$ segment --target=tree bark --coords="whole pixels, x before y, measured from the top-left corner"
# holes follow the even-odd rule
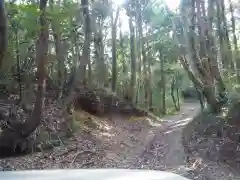
[[[162,115],[165,115],[166,113],[166,88],[165,75],[164,60],[165,60],[161,52],[160,53],[160,61],[161,67],[160,65],[161,77],[161,95],[162,93],[161,101],[162,99],[161,107],[161,111]]]
[[[187,63],[180,57],[181,62],[187,71],[189,76],[193,81],[194,84],[198,90],[202,91],[206,99],[212,110],[215,112],[219,111],[221,107],[220,107],[215,93],[214,78],[216,79],[216,72],[215,73],[215,77],[213,77],[212,68],[212,57],[209,57],[209,52],[212,53],[211,49],[208,53],[207,49],[212,48],[212,40],[210,34],[212,30],[210,26],[212,21],[211,16],[205,17],[206,12],[205,11],[205,6],[201,5],[201,2],[194,0],[189,1],[187,0],[185,1],[183,0],[181,6],[182,22],[184,25],[183,31],[187,44],[187,52],[190,56],[190,61],[193,61],[194,66],[198,73],[201,80],[201,84],[197,83],[199,82],[195,77],[189,70]],[[195,39],[196,35],[195,27],[197,21],[200,28],[198,28],[200,36],[199,45]],[[203,18],[208,18],[209,24],[205,23],[200,20]],[[197,56],[197,48],[200,44],[200,48],[199,53],[200,57]],[[210,6],[211,11],[211,0],[209,0]],[[189,16],[190,17],[190,21],[186,18]],[[207,35],[208,39],[204,39]],[[190,11],[188,9],[189,7]],[[215,69],[216,70],[216,66]]]
[[[2,0],[0,2],[0,69],[2,69],[2,68],[4,57],[5,56],[8,44],[7,35],[8,37],[7,32],[7,17],[5,11],[4,2],[6,1]]]
[[[104,51],[103,38],[102,27],[103,19],[100,17],[95,17],[95,23],[96,27],[94,29],[94,42],[95,54],[96,62],[97,80],[98,80],[97,84],[100,88],[104,88],[104,84],[106,83],[107,77],[107,73],[106,66],[104,60]]]
[[[231,15],[232,30],[233,38],[234,52],[235,50],[234,55],[234,60],[236,65],[236,69],[237,83],[240,84],[240,55],[238,45],[236,33],[236,24],[234,14],[233,6],[231,0],[229,0],[229,7]]]
[[[88,64],[90,60],[90,52],[91,34],[91,21],[89,9],[89,1],[87,0],[81,0],[81,5],[83,10],[84,24],[84,40],[83,51],[80,64],[79,71],[79,76],[81,77],[77,78],[80,80],[80,83],[86,83],[86,67]]]
[[[17,143],[26,138],[33,132],[34,132],[36,128],[40,125],[42,117],[42,110],[44,103],[45,83],[45,79],[46,71],[45,66],[47,62],[48,42],[49,33],[48,32],[48,24],[46,18],[46,10],[47,0],[40,0],[40,6],[39,4],[40,12],[40,16],[39,20],[41,29],[40,31],[39,38],[37,41],[36,46],[36,50],[37,72],[37,87],[36,100],[33,111],[30,117],[27,121],[22,124],[23,123],[16,123],[8,125],[10,126],[10,127],[3,130],[0,135],[0,146],[2,147],[6,147],[11,149],[15,148]]]
[[[136,59],[135,42],[135,31],[132,20],[132,15],[130,11],[129,15],[130,13],[129,22],[130,37],[130,41],[131,61],[131,78],[130,89],[130,93],[129,98],[130,98],[132,102],[133,100],[134,94],[135,94],[136,78]]]
[[[225,13],[225,5],[224,0],[219,0],[218,2],[220,3],[221,11],[221,16],[223,24],[222,24],[224,35],[225,42],[227,46],[226,49],[227,47],[227,62],[229,67],[228,67],[229,69],[234,71],[235,69],[232,57],[232,51],[230,41],[228,29],[226,16]]]
[[[116,47],[116,43],[117,27],[117,23],[120,10],[119,7],[117,10],[115,20],[112,13],[112,91],[114,92],[116,91],[117,75],[117,59],[116,55],[117,57],[116,50],[117,52]]]
[[[148,86],[148,82],[147,71],[148,73],[147,66],[147,58],[145,46],[145,37],[143,37],[143,25],[142,14],[141,3],[139,0],[137,3],[136,10],[138,14],[137,15],[137,20],[139,35],[139,42],[141,50],[143,67],[143,71],[144,87],[145,94],[144,97],[145,107],[148,108],[148,90],[149,90]]]
[[[57,22],[53,19],[51,21],[51,25],[53,33],[54,40],[55,46],[56,57],[58,62],[58,87],[59,85],[58,97],[61,98],[63,92],[64,80],[64,61],[65,61],[64,57],[63,42],[61,40],[61,34]],[[50,1],[51,10],[53,11],[53,0]]]

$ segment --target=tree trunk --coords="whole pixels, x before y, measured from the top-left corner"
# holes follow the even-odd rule
[[[75,47],[77,56],[80,58],[80,64],[74,73],[72,85],[69,90],[68,96],[63,100],[64,105],[64,107],[65,105],[68,109],[71,104],[73,99],[74,98],[73,93],[75,89],[78,84],[85,84],[87,83],[86,74],[86,68],[89,63],[90,59],[90,54],[91,34],[92,34],[91,27],[91,21],[89,9],[89,1],[87,0],[81,0],[81,5],[83,10],[84,24],[84,41],[83,50],[81,58],[80,57],[79,47]],[[74,38],[75,40],[75,45],[76,43],[76,34]]]
[[[119,41],[120,47],[120,53],[122,61],[121,60],[122,64],[122,74],[125,75],[127,74],[127,65],[126,61],[124,44],[124,40],[121,29],[121,22],[120,24],[120,28],[119,26],[120,30],[119,33],[120,43]],[[122,91],[122,97],[126,96],[128,94],[127,90],[128,88],[126,87],[129,87],[127,79],[123,79],[123,87],[121,93]]]
[[[160,52],[160,61],[161,65],[160,69],[161,73],[161,92],[162,96],[161,98],[162,102],[161,104],[162,108],[161,106],[161,111],[162,115],[165,115],[166,113],[166,86],[165,77],[164,62],[164,58],[162,54]]]
[[[46,10],[47,0],[40,0],[40,9],[41,13],[40,18],[40,25],[41,29],[40,33],[39,38],[36,45],[36,51],[37,71],[37,85],[38,85],[37,89],[35,106],[34,107],[33,112],[30,119],[26,122],[25,126],[27,127],[23,134],[25,135],[25,137],[29,136],[38,126],[39,125],[42,118],[42,109],[44,105],[45,82],[46,72],[45,66],[47,63],[48,43],[49,34],[48,29],[48,23],[46,17]]]
[[[230,41],[228,29],[226,16],[225,13],[225,5],[224,0],[219,0],[218,2],[220,3],[221,11],[222,24],[224,35],[225,42],[227,51],[227,59],[228,67],[229,69],[234,71],[235,69],[234,70],[234,65],[232,57],[232,51]],[[210,0],[212,1],[213,1],[214,0]],[[212,3],[214,2],[210,2]]]
[[[240,84],[240,54],[239,52],[237,39],[236,32],[236,25],[235,21],[234,12],[231,0],[229,0],[229,7],[231,15],[232,30],[233,38],[234,52],[235,50],[234,55],[234,60],[236,65],[236,69],[237,83]]]
[[[211,0],[209,0],[208,11],[208,30],[206,33],[207,41],[206,48],[208,52],[208,57],[211,73],[210,75],[216,79],[217,83],[218,92],[220,97],[223,96],[225,96],[225,91],[226,89],[223,81],[218,67],[217,58],[216,54],[217,54],[214,42],[213,35],[213,29],[212,25],[214,14],[214,10],[213,1]]]
[[[103,88],[107,78],[107,73],[106,66],[104,60],[104,47],[103,42],[102,25],[102,18],[98,17],[99,18],[95,17],[95,23],[96,27],[94,29],[94,44],[95,52],[96,64],[97,78],[98,82],[97,83],[98,87]]]
[[[226,19],[225,12],[225,7],[224,0],[220,0],[218,1],[214,1],[216,2],[217,10],[217,21],[216,26],[217,24],[217,30],[219,38],[220,48],[221,59],[223,67],[228,74],[229,74],[229,71],[227,70],[234,70],[234,65],[232,59],[232,52],[230,43],[229,36]],[[214,2],[208,1],[212,3]]]
[[[171,95],[174,105],[174,106],[177,112],[178,111],[180,110],[179,102],[178,89],[179,88],[175,85],[177,84],[176,81],[176,77],[174,76],[172,77],[171,88]],[[177,98],[175,98],[174,91],[175,93],[175,88],[176,90]]]
[[[128,14],[130,14],[129,21],[130,39],[131,62],[131,78],[130,89],[130,93],[129,98],[130,98],[132,102],[133,100],[134,94],[135,94],[136,78],[136,59],[135,42],[135,30],[133,25],[131,12]]]
[[[138,14],[137,15],[137,20],[139,35],[140,46],[142,55],[143,71],[144,87],[145,95],[144,97],[145,107],[148,108],[148,90],[149,90],[148,86],[148,82],[147,71],[148,73],[147,66],[147,58],[145,46],[145,37],[143,37],[143,28],[142,11],[140,2],[137,2],[136,10]]]
[[[205,23],[201,22],[201,18],[208,18],[204,16],[206,14],[205,10],[205,6],[199,4],[199,1],[193,0],[190,2],[187,0],[185,1],[183,0],[181,6],[182,22],[184,25],[183,31],[187,44],[187,52],[190,56],[190,61],[193,62],[194,66],[197,71],[199,75],[201,80],[201,84],[199,84],[197,80],[192,73],[188,69],[187,71],[193,81],[193,82],[197,89],[201,90],[206,98],[207,101],[211,108],[213,112],[219,111],[221,107],[219,105],[218,101],[216,97],[215,92],[214,80],[212,70],[212,60],[209,56],[208,57],[209,53],[206,49],[210,47],[212,40],[205,39],[206,35],[209,36],[209,29],[212,33],[211,27]],[[199,44],[197,44],[197,41],[195,41],[196,34],[195,27],[196,22],[198,22],[199,28],[198,28],[200,36]],[[185,69],[189,68],[186,62],[181,57],[180,59]],[[197,47],[200,45],[200,49],[198,54],[201,56],[197,57]],[[190,10],[189,12],[184,8],[189,8]],[[211,17],[207,19],[211,22]],[[192,18],[188,21],[187,17]],[[211,7],[211,1],[210,4]]]
[[[18,79],[19,91],[19,98],[18,103],[21,103],[23,95],[23,91],[22,80],[21,75],[22,77],[21,68],[20,55],[19,48],[19,44],[18,33],[18,29],[17,29],[15,34],[16,38],[16,44],[15,49],[16,47],[16,52],[17,68]]]
[[[153,109],[152,105],[153,106],[152,92],[152,90],[151,86],[152,88],[151,84],[152,80],[151,76],[152,78],[151,67],[151,63],[152,62],[148,61],[148,69],[147,67],[148,73],[147,71],[148,75],[147,87],[148,99],[148,107],[146,108],[151,109]]]
[[[79,68],[79,75],[78,80],[79,78],[80,83],[86,83],[86,67],[88,64],[90,60],[90,52],[91,34],[91,20],[89,10],[89,1],[87,0],[81,0],[81,5],[83,10],[84,24],[84,40],[83,51]]]
[[[88,66],[88,73],[87,80],[88,78],[88,83],[91,87],[92,83],[92,67],[91,62],[89,59]]]
[[[7,33],[7,17],[5,11],[4,2],[6,1],[2,0],[0,3],[0,69],[2,69],[4,57],[5,56],[8,44],[7,37],[8,36]]]
[[[228,54],[224,51],[226,51],[226,48],[224,46],[224,34],[223,30],[221,26],[221,12],[220,5],[217,1],[216,6],[217,4],[216,8],[217,14],[216,12],[217,18],[216,24],[217,28],[217,32],[218,40],[220,48],[219,50],[220,52],[220,57],[222,65],[222,66],[224,69],[225,72],[228,68],[227,61],[226,63],[227,58],[226,54]]]
[[[64,80],[64,70],[65,72],[64,65],[64,57],[63,42],[61,40],[61,35],[59,27],[58,22],[56,22],[54,18],[52,18],[51,23],[51,25],[53,33],[54,40],[55,46],[56,57],[58,62],[58,87],[59,85],[58,97],[61,98],[63,92]],[[53,11],[53,4],[54,4],[53,0],[50,1],[51,10]]]
[[[10,124],[11,128],[7,128],[2,131],[0,135],[0,146],[9,148],[10,150],[14,150],[17,145],[17,143],[21,143],[21,141],[29,136],[38,127],[41,121],[42,117],[42,110],[44,103],[45,83],[45,79],[46,71],[45,66],[47,62],[48,44],[48,39],[49,35],[48,30],[48,24],[46,18],[46,10],[47,0],[41,0],[40,3],[40,20],[39,20],[41,29],[40,31],[39,38],[37,41],[36,46],[36,50],[37,72],[37,82],[38,88],[37,86],[36,100],[33,111],[30,117],[27,121],[22,124],[23,123],[18,123]]]
[[[112,13],[112,91],[114,92],[116,91],[117,75],[117,59],[116,55],[117,57],[116,50],[117,52],[116,47],[116,43],[117,27],[117,23],[120,10],[119,7],[117,10],[115,20]]]

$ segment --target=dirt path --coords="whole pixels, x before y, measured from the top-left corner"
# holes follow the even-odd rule
[[[182,130],[183,126],[187,124],[197,113],[199,110],[199,105],[196,103],[185,103],[181,108],[181,112],[177,115],[166,117],[163,120],[163,125],[159,131],[155,136],[150,144],[146,148],[142,153],[142,154],[133,165],[133,167],[153,169],[164,170],[177,171],[183,164],[184,166],[185,158],[184,148],[182,147],[181,140]]]
[[[182,130],[185,125],[199,112],[200,108],[198,104],[199,103],[187,102],[182,106],[181,112],[177,115],[172,116],[164,118],[164,123],[162,127],[142,153],[137,159],[131,166],[131,168],[151,169],[169,171],[177,173],[182,175],[191,179],[204,180],[211,180],[232,179],[232,172],[226,167],[222,164],[201,159],[197,157],[191,159],[191,164],[188,155],[184,151],[182,144]]]

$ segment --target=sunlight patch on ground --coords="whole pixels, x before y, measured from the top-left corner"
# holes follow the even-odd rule
[[[102,136],[109,137],[111,137],[115,136],[115,134],[107,132],[104,132],[99,134]]]
[[[177,122],[177,124],[182,123],[187,123],[193,118],[186,118],[184,119],[183,119]]]
[[[175,123],[169,127],[172,128],[168,131],[163,134],[169,134],[175,131],[189,123],[189,121],[192,119],[190,118],[186,118],[182,120],[181,120],[176,123]]]
[[[77,127],[75,127],[76,131],[78,127],[79,129],[79,130],[83,129],[84,130],[90,131],[94,129],[98,130],[97,129],[105,131],[110,131],[112,128],[105,120],[92,115],[84,111],[81,111],[79,110],[74,112],[74,118],[75,124]]]

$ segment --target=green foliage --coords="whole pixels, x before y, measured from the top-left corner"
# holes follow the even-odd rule
[[[161,106],[161,90],[158,85],[161,80],[161,62],[164,57],[164,73],[166,81],[166,100],[167,112],[171,112],[174,106],[171,99],[170,92],[172,77],[178,73],[179,77],[183,77],[184,83],[189,82],[184,71],[177,60],[178,58],[177,48],[172,39],[171,33],[172,29],[172,18],[176,16],[167,6],[163,1],[149,1],[149,6],[145,7],[141,6],[143,12],[142,16],[143,20],[143,36],[139,38],[138,28],[136,23],[138,14],[135,7],[129,4],[125,4],[126,8],[130,7],[133,18],[136,34],[135,38],[137,70],[136,76],[137,80],[136,91],[138,95],[139,104],[144,108],[144,97],[145,95],[143,71],[142,52],[138,49],[139,41],[144,37],[145,43],[145,49],[147,57],[146,67],[148,70],[153,102],[153,108],[158,110],[155,112],[159,115]],[[58,2],[51,1],[46,9],[49,26],[49,51],[47,68],[48,74],[54,82],[58,82],[58,69],[59,67],[54,39],[54,33],[52,29],[52,22],[56,27],[56,31],[63,45],[64,62],[66,73],[64,79],[68,79],[69,74],[81,60],[84,41],[84,19],[81,6],[78,2],[67,0],[68,1]],[[17,73],[17,53],[19,53],[21,67],[27,67],[28,69],[25,73],[31,74],[36,67],[35,58],[35,45],[39,35],[39,18],[40,12],[37,3],[6,3],[8,13],[9,29],[9,42],[8,49],[9,53],[8,57],[10,61],[5,61],[5,74]],[[104,63],[107,69],[107,76],[106,89],[109,85],[112,65],[111,56],[112,44],[110,32],[111,27],[110,16],[116,14],[116,6],[110,2],[107,4],[100,1],[95,1],[90,3],[91,15],[91,27],[95,28],[97,23],[101,27],[103,35]],[[121,96],[125,93],[129,91],[131,75],[130,38],[129,32],[123,32],[120,40],[120,29],[128,20],[121,17],[125,12],[121,7],[120,18],[118,23],[121,27],[117,28],[117,70],[118,76],[117,81],[118,91]],[[94,57],[94,47],[91,46],[90,60],[91,59],[93,82],[97,80],[97,63],[98,59]],[[94,30],[91,39],[93,45]],[[17,83],[15,79],[13,83]],[[182,86],[179,83],[178,87]],[[12,78],[8,78],[12,81]]]

